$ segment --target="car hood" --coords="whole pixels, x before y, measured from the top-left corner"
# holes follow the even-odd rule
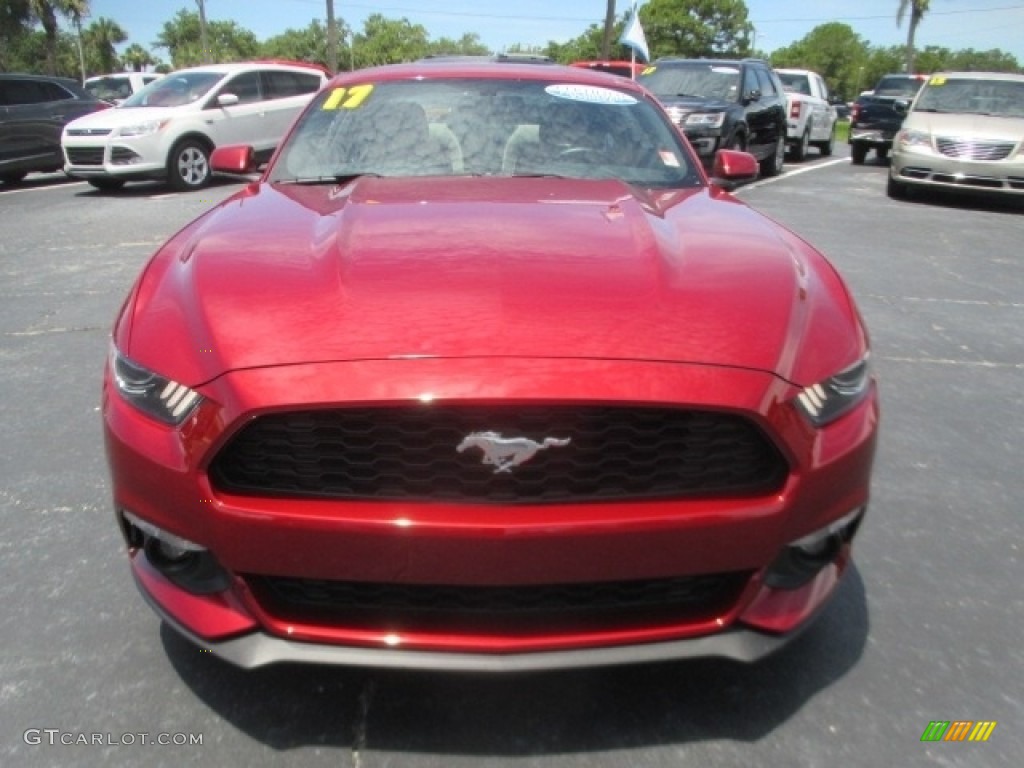
[[[175,236],[152,261],[137,286],[115,338],[135,361],[194,386],[229,370],[310,362],[429,357],[497,357],[619,359],[699,363],[772,371],[792,380],[834,373],[864,351],[844,347],[837,340],[855,337],[856,315],[832,268],[806,244],[717,188],[647,194],[617,181],[486,178],[405,180],[365,178],[342,187],[253,184]],[[810,333],[822,336],[810,368],[798,351]]]
[[[975,114],[959,114],[918,112],[910,113],[904,122],[904,128],[928,132],[938,136],[971,138],[976,139],[1010,141],[1016,144],[1024,134],[1024,118],[1012,118]]]
[[[113,129],[128,125],[134,125],[153,120],[168,119],[177,116],[181,113],[179,108],[151,107],[137,107],[127,108],[120,106],[89,114],[68,123],[65,129]]]

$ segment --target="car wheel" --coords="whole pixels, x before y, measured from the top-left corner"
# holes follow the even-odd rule
[[[806,159],[810,143],[810,125],[808,125],[797,144],[793,146],[792,156],[795,161],[801,162]]]
[[[119,179],[96,178],[87,180],[88,184],[101,191],[112,191],[117,190],[123,187],[126,181]]]
[[[195,139],[187,139],[175,145],[170,154],[167,168],[169,185],[177,191],[195,190],[206,186],[212,176],[209,161],[210,151],[206,145]]]
[[[771,156],[760,162],[761,175],[765,177],[774,177],[781,173],[783,168],[786,149],[785,138],[784,134],[781,134],[777,141],[775,149]]]
[[[819,144],[819,149],[822,156],[829,156],[833,155],[836,132],[836,124],[834,121],[829,139],[826,141]]]
[[[23,180],[27,174],[27,172],[10,172],[8,173],[0,174],[0,182],[11,185],[17,184]]]
[[[867,146],[861,143],[855,143],[850,145],[851,156],[851,160],[854,165],[862,165],[865,161],[868,149]]]
[[[889,174],[887,178],[887,196],[893,199],[905,199],[909,197],[909,190],[907,185],[897,181]]]
[[[876,155],[879,161],[884,161],[887,159],[889,150],[888,147],[881,146],[876,148]]]

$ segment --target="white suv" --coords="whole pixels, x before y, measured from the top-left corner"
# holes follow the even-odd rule
[[[313,65],[268,61],[199,66],[171,73],[133,95],[116,108],[70,122],[64,129],[62,139],[66,174],[86,180],[98,189],[117,189],[129,180],[164,179],[176,190],[198,189],[208,184],[211,174],[209,159],[214,147],[227,144],[251,144],[260,160],[267,160],[297,115],[327,81],[327,72]]]

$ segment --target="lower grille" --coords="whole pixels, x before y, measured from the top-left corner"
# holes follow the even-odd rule
[[[386,627],[391,631],[437,630],[458,631],[554,632],[604,628],[624,628],[634,625],[712,618],[730,610],[750,578],[748,571],[640,581],[494,587],[384,584],[259,576],[247,576],[246,581],[258,601],[272,616],[284,620],[334,623],[352,628]]]
[[[1011,142],[1004,142],[982,141],[967,139],[936,137],[936,147],[943,155],[962,159],[986,161],[997,161],[1005,159],[1013,152],[1015,144]]]
[[[69,163],[73,165],[103,165],[104,147],[89,148],[67,148],[66,151]]]
[[[125,147],[113,147],[111,151],[111,162],[114,164],[127,164],[135,162],[140,156],[132,149]]]
[[[789,469],[779,451],[751,421],[733,414],[660,408],[632,408],[561,406],[482,407],[426,406],[420,407],[339,409],[263,415],[244,427],[218,454],[210,466],[211,481],[218,490],[236,494],[324,498],[434,500],[497,503],[540,503],[761,494],[779,490]],[[520,443],[531,443],[539,449],[528,461],[510,466],[485,461],[489,449],[466,438],[481,431]]]

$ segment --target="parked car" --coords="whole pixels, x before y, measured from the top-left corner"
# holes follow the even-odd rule
[[[96,97],[114,104],[120,104],[126,99],[152,82],[159,79],[163,75],[156,73],[123,72],[100,75],[88,78],[84,82],[84,88]]]
[[[19,183],[29,172],[48,172],[60,170],[63,164],[60,140],[64,124],[80,116],[107,109],[112,105],[91,95],[72,79],[28,74],[0,73],[0,181],[9,184]]]
[[[890,74],[882,77],[872,91],[861,94],[852,107],[850,131],[848,135],[852,164],[863,164],[869,151],[874,150],[879,160],[885,160],[892,146],[892,141],[904,118],[894,107],[896,100],[912,100],[928,76],[919,74]]]
[[[757,59],[728,60],[688,59],[659,59],[638,78],[639,82],[653,92],[665,107],[672,120],[678,124],[698,153],[706,167],[710,167],[718,150],[724,148],[748,151],[760,160],[762,176],[773,176],[781,172],[785,156],[787,125],[786,98],[782,83],[767,63]]]
[[[646,69],[647,65],[641,62],[632,62],[628,60],[617,60],[615,61],[580,61],[572,62],[571,66],[609,73],[628,78],[634,79],[638,76]]]
[[[64,129],[62,144],[66,160],[65,172],[103,190],[119,189],[128,180],[165,179],[173,189],[183,190],[203,188],[210,180],[209,156],[217,145],[244,142],[253,145],[260,158],[267,160],[295,117],[327,80],[326,72],[312,65],[265,61],[208,65],[177,71],[157,80],[123,102],[116,110],[74,121]]]
[[[816,146],[822,155],[830,156],[833,152],[838,115],[824,80],[820,75],[810,70],[794,69],[776,69],[776,73],[783,84],[787,102],[787,142],[794,160],[801,161],[805,159],[810,146]]]
[[[164,621],[206,650],[243,667],[290,661],[498,672],[710,655],[752,660],[780,646],[804,626],[832,594],[850,561],[851,542],[867,508],[878,413],[866,333],[854,303],[835,268],[810,245],[708,181],[696,155],[650,94],[631,80],[555,65],[446,61],[365,69],[337,76],[309,105],[262,176],[174,235],[143,269],[115,323],[101,401],[114,504],[136,582]],[[720,150],[713,171],[724,180],[755,177],[758,163],[749,153]],[[211,164],[220,172],[250,172],[254,148],[235,145],[214,149]],[[455,122],[474,117],[467,139],[507,134],[505,152],[488,140],[462,143]],[[495,153],[504,165],[487,176],[468,170],[492,164]]]
[[[1024,75],[1007,73],[949,72],[932,75],[909,107],[906,101],[896,103],[896,110],[906,116],[894,143],[887,188],[890,197],[904,197],[910,189],[949,189],[966,190],[1003,197],[1012,196],[1024,201]]]

